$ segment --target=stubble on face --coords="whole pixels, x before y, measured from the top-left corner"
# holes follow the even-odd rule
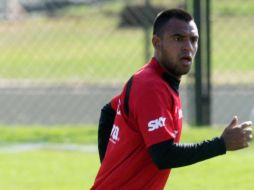
[[[160,55],[160,63],[168,72],[170,74],[179,79],[182,77],[180,76],[187,74],[191,69],[191,65],[197,50],[198,31],[194,21],[187,22],[176,19],[171,19],[166,26],[164,34],[161,38]]]
[[[168,72],[170,74],[174,76],[179,79],[180,79],[182,75],[188,74],[191,69],[191,65],[188,65],[180,67],[179,65],[180,65],[179,61],[174,57],[180,57],[180,55],[178,56],[172,57],[162,46],[161,51],[161,63]]]

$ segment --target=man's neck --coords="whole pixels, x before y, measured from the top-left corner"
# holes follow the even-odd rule
[[[162,68],[164,69],[167,74],[173,78],[174,78],[179,81],[181,81],[181,76],[177,76],[173,74],[169,71],[170,70],[166,68],[168,67],[165,67],[162,63],[162,62],[158,57],[158,55],[157,57],[155,52],[154,57]]]

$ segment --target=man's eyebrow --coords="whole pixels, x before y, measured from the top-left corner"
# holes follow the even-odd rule
[[[171,35],[171,36],[176,37],[184,37],[189,36],[181,33],[174,33],[172,34]],[[199,35],[193,34],[195,35],[191,35],[190,37],[199,38]]]
[[[184,37],[186,35],[178,33],[175,33],[170,36],[175,36]]]
[[[170,35],[169,36],[169,37],[174,38],[185,38],[186,36],[186,35],[178,33],[174,33]]]

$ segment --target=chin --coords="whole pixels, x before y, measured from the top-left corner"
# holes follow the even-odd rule
[[[184,72],[179,72],[178,74],[179,76],[186,75],[190,72],[188,71],[182,71]]]

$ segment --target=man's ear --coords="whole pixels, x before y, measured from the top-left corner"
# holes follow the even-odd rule
[[[153,46],[156,50],[160,50],[161,42],[160,38],[158,36],[154,35],[153,34],[152,42]]]

